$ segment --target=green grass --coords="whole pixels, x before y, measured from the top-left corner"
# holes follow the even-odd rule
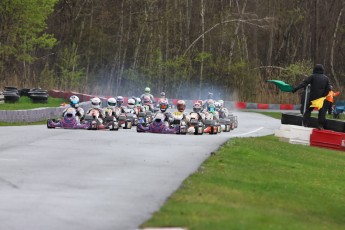
[[[180,189],[173,194],[159,212],[155,213],[151,219],[140,227],[184,227],[190,230],[259,229],[294,229],[298,230],[321,229],[344,229],[345,223],[345,153],[343,152],[305,146],[288,144],[280,141],[274,135],[254,138],[238,138],[232,139],[220,148],[218,152],[205,161],[198,171],[184,181]]]
[[[21,97],[20,97],[19,101],[15,103],[8,103],[0,104],[0,110],[25,110],[38,108],[45,107],[59,107],[61,103],[65,102],[65,99],[49,97],[47,103],[33,103],[29,97],[23,96]]]
[[[47,124],[47,120],[42,120],[44,121],[30,122],[4,122],[0,121],[0,126],[19,126],[34,125],[40,125]]]

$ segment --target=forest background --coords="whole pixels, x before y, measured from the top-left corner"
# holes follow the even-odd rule
[[[270,79],[280,79],[292,85],[296,85],[312,72],[313,66],[318,63],[323,64],[335,89],[342,92],[344,88],[345,72],[344,58],[345,52],[345,1],[341,0],[1,0],[0,5],[0,87],[15,86],[22,88],[40,87],[47,89],[68,90],[97,95],[121,95],[126,96],[141,95],[145,87],[150,87],[154,96],[158,96],[160,91],[165,91],[168,98],[204,99],[210,91],[219,99],[267,103],[299,103],[299,95],[279,91],[275,85],[265,82]]]

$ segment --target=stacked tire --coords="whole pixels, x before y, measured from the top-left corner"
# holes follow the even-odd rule
[[[281,122],[281,124],[285,124],[292,125],[302,126],[303,117],[301,114],[291,113],[282,113]],[[337,132],[345,132],[345,122],[340,120],[328,119],[327,118],[324,127],[325,129],[330,130]],[[311,117],[309,122],[308,127],[315,128],[319,127],[318,126],[318,118],[316,117]]]
[[[26,92],[27,95],[31,98],[32,102],[37,103],[47,103],[49,95],[47,90],[42,89],[38,88],[33,88]]]
[[[0,91],[0,104],[3,104],[5,100],[4,95],[2,91]]]
[[[8,103],[14,103],[18,101],[20,97],[20,94],[17,88],[15,87],[5,87],[3,93],[5,102]]]

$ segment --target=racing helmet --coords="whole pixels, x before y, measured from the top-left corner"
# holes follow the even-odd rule
[[[141,99],[140,98],[136,98],[136,105],[141,105]]]
[[[116,99],[112,97],[113,98],[108,98],[107,101],[108,106],[111,107],[115,107],[116,105]]]
[[[131,99],[128,99],[127,105],[129,106],[127,107],[133,109],[135,106],[135,100],[133,98],[129,98]]]
[[[150,105],[152,103],[151,100],[150,96],[146,95],[143,97],[143,103],[146,105]]]
[[[219,102],[221,107],[225,106],[224,105],[224,101],[222,100],[218,100],[218,102]]]
[[[204,101],[203,100],[199,100],[195,103],[199,103],[200,106],[203,106]]]
[[[101,104],[101,102],[100,98],[96,97],[95,97],[91,99],[92,108],[100,108]]]
[[[186,108],[186,104],[184,100],[178,100],[176,106],[178,111],[180,112],[184,112],[185,108]]]
[[[70,106],[74,108],[77,108],[79,105],[79,99],[76,95],[72,95],[70,98]]]
[[[208,103],[207,108],[208,111],[211,112],[215,112],[216,108],[215,109],[215,104],[213,103]]]
[[[201,112],[202,108],[201,104],[199,102],[195,102],[197,103],[194,103],[193,107],[193,111],[197,113]]]
[[[165,97],[165,92],[161,92],[160,95],[161,97]]]
[[[215,108],[216,111],[220,111],[221,107],[221,104],[219,102],[215,102],[214,104]]]
[[[168,106],[169,106],[167,101],[166,100],[162,100],[159,105],[160,110],[161,112],[165,112],[168,108]]]
[[[148,87],[146,87],[144,91],[146,92],[144,93],[150,93],[150,88]]]
[[[122,96],[118,96],[116,99],[116,102],[118,107],[122,106],[124,102],[124,98]]]

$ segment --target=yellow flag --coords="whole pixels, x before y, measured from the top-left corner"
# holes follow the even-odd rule
[[[311,101],[312,105],[311,103],[310,107],[315,107],[319,109],[321,109],[323,107],[324,101],[326,98],[327,97],[322,97]]]

